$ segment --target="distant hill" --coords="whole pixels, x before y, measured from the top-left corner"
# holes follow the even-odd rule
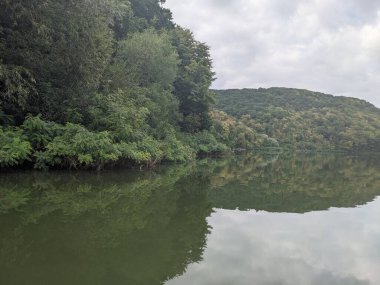
[[[331,150],[380,151],[380,110],[373,105],[363,100],[352,98],[334,96],[312,91],[286,88],[273,88],[248,89],[214,90],[217,98],[216,108],[243,121],[257,132],[265,134],[276,139],[282,147],[303,150],[322,150],[327,149]]]

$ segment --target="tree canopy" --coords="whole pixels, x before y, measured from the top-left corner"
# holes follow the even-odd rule
[[[163,160],[179,161],[190,159],[198,153],[199,147],[194,143],[200,135],[207,139],[210,146],[216,139],[212,134],[204,135],[210,130],[211,122],[209,114],[212,98],[209,88],[213,79],[212,67],[208,47],[196,40],[191,32],[180,27],[172,21],[171,12],[162,6],[163,1],[151,0],[95,0],[61,1],[57,0],[9,1],[0,2],[0,167],[9,167],[20,165],[39,167],[102,167],[107,164],[124,163],[138,163],[150,165]]]

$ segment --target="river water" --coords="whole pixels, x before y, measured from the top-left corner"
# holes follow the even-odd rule
[[[0,284],[9,285],[92,284],[170,285],[273,284],[333,285],[380,284],[380,158],[372,155],[358,156],[336,155],[243,155],[216,159],[205,159],[186,164],[164,165],[149,171],[125,170],[121,169],[101,172],[32,172],[0,173]]]

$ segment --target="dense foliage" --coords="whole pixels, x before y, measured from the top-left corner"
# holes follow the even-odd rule
[[[221,90],[216,91],[218,102],[216,107],[237,118],[255,131],[272,137],[277,140],[281,147],[300,150],[371,151],[380,151],[380,110],[369,103],[358,99],[333,96],[305,90],[282,88],[263,89]]]
[[[0,167],[33,166],[38,168],[55,167],[77,168],[82,167],[101,168],[106,165],[120,163],[134,163],[152,165],[160,161],[182,161],[191,159],[199,153],[221,152],[231,148],[218,140],[211,131],[212,123],[209,113],[213,99],[213,93],[208,90],[214,78],[208,47],[194,38],[192,33],[174,24],[169,10],[162,7],[163,1],[153,0],[86,0],[70,1],[48,0],[8,0],[0,2]]]

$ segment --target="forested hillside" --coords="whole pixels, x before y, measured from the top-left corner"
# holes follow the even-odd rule
[[[359,99],[340,97],[304,90],[284,88],[275,88],[261,89],[223,90],[215,91],[217,95],[217,108],[237,118],[258,133],[265,134],[276,139],[281,147],[290,149],[305,150],[374,151],[380,151],[380,110],[371,104]]]
[[[214,120],[209,113],[214,97],[209,88],[214,78],[208,47],[194,38],[191,32],[176,25],[172,20],[171,12],[161,6],[164,1],[152,0],[81,0],[71,1],[49,0],[5,0],[0,2],[0,167],[16,167],[101,168],[106,165],[121,164],[141,164],[152,165],[160,161],[181,161],[190,159],[201,153],[221,152],[235,147],[225,132],[223,139],[215,136]],[[236,127],[234,122],[228,132]]]

